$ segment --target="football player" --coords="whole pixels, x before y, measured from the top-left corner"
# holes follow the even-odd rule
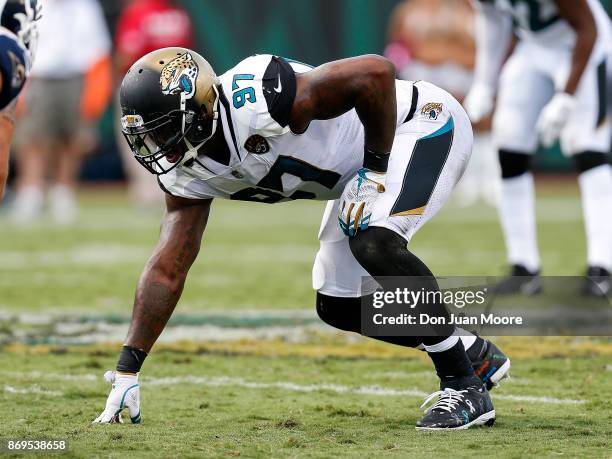
[[[33,61],[38,33],[37,22],[41,18],[42,4],[41,0],[0,0],[0,202],[4,194],[5,185],[8,174],[8,162],[10,147],[13,135],[16,99],[23,88]]]
[[[476,123],[491,111],[497,86],[497,106],[493,121],[493,138],[498,149],[503,183],[499,209],[512,276],[500,284],[500,292],[537,293],[540,289],[540,260],[536,238],[533,177],[531,173],[531,158],[540,142],[549,147],[559,138],[563,153],[572,157],[578,171],[588,248],[588,268],[583,290],[584,294],[602,296],[610,292],[610,270],[612,266],[612,171],[609,161],[611,122],[606,113],[606,62],[612,51],[612,37],[610,21],[598,0],[473,0],[477,10],[477,57],[475,81],[464,103],[471,120]],[[513,31],[518,39],[508,59],[504,62],[511,46]]]
[[[432,288],[438,288],[428,267],[406,248],[411,236],[441,209],[465,168],[473,147],[470,121],[460,104],[446,92],[429,83],[396,81],[393,64],[380,56],[364,56],[328,63],[316,68],[271,55],[251,56],[218,78],[204,57],[183,48],[168,48],[150,53],[134,64],[123,81],[120,92],[123,131],[136,159],[150,172],[157,175],[160,187],[166,192],[167,210],[162,224],[160,240],[138,283],[131,325],[115,373],[107,375],[114,383],[104,411],[94,422],[108,423],[119,420],[119,413],[126,407],[133,422],[140,422],[138,372],[177,304],[189,269],[197,256],[213,198],[272,203],[301,199],[329,200],[319,234],[320,246],[313,272],[317,311],[322,320],[339,329],[360,333],[360,297],[374,293],[382,276],[423,276]],[[439,399],[416,426],[421,429],[461,429],[495,422],[495,412],[484,382],[492,385],[506,374],[511,363],[493,344],[472,335],[458,337],[454,327],[447,327],[443,336],[420,337],[384,336],[382,340],[403,346],[423,348],[430,355],[441,381],[440,390],[431,396]],[[440,305],[431,305],[430,314],[442,314]],[[374,278],[362,286],[362,277]]]

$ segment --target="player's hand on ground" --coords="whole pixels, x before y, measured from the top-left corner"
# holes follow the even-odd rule
[[[121,412],[127,408],[132,423],[140,423],[141,419],[140,412],[140,392],[138,380],[138,375],[119,374],[114,371],[107,371],[104,376],[105,380],[112,383],[112,388],[107,400],[105,409],[92,423],[123,423]]]
[[[572,112],[575,108],[576,103],[574,97],[564,92],[560,92],[556,94],[544,108],[541,113],[537,123],[537,131],[542,143],[546,147],[550,147],[558,139],[563,128],[569,119]]]
[[[372,171],[365,168],[361,168],[358,173],[346,186],[341,197],[339,211],[339,223],[344,233],[348,236],[353,236],[359,231],[367,229],[372,214],[374,203],[378,196],[385,191],[386,174]]]
[[[470,119],[474,123],[478,123],[489,115],[492,111],[494,107],[494,89],[487,85],[480,83],[474,83],[466,96],[463,105]]]

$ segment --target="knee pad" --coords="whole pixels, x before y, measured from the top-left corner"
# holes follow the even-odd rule
[[[573,156],[574,162],[577,169],[579,173],[582,173],[599,166],[609,164],[610,162],[610,157],[607,153],[597,152],[592,152],[589,151],[585,152],[579,153]]]
[[[499,160],[502,177],[502,179],[507,179],[520,176],[529,171],[531,167],[531,155],[523,153],[506,150],[499,150]]]
[[[361,298],[356,298],[352,297],[348,298],[330,296],[317,292],[316,305],[317,314],[324,322],[340,330],[355,332],[360,334],[361,326]]]

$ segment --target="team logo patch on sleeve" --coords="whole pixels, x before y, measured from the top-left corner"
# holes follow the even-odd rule
[[[420,110],[421,115],[427,116],[430,120],[436,120],[441,112],[443,107],[443,103],[427,103],[422,107],[421,112]]]
[[[244,148],[249,152],[255,154],[264,154],[270,151],[270,147],[268,141],[260,135],[255,134],[249,137],[244,144]]]
[[[165,95],[177,94],[184,93],[186,99],[190,99],[195,95],[196,89],[196,83],[199,72],[199,68],[190,53],[185,53],[169,62],[161,71],[160,80],[162,91]]]

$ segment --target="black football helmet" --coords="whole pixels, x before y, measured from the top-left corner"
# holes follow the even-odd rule
[[[210,64],[201,56],[193,51],[182,48],[166,48],[149,53],[134,64],[125,76],[120,89],[121,120],[123,133],[136,159],[150,172],[157,175],[162,175],[196,157],[200,148],[214,135],[217,125],[219,96],[218,79]]]
[[[38,22],[42,16],[42,0],[0,0],[0,25],[9,30],[17,36],[28,51],[31,65],[34,59],[38,38]]]

